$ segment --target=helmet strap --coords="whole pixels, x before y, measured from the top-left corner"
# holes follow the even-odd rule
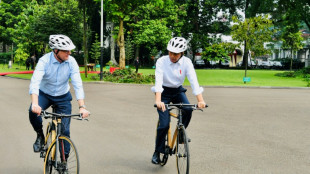
[[[59,57],[58,54],[60,50],[58,50],[58,48],[56,53],[54,48],[53,51],[55,55],[56,55],[57,59],[61,61],[61,63],[65,61]]]
[[[184,53],[185,52],[182,52],[180,58],[175,62],[172,63],[176,63],[183,57]]]

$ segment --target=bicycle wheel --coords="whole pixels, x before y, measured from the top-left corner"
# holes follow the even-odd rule
[[[178,174],[187,174],[189,173],[190,159],[189,149],[188,144],[188,140],[186,134],[185,128],[183,126],[179,128],[178,127],[178,132],[176,148],[176,159]]]
[[[48,150],[47,153],[45,160],[44,167],[44,174],[52,174],[56,173],[67,174],[67,173],[74,174],[78,174],[79,172],[79,160],[77,151],[75,146],[72,141],[68,137],[64,136],[60,136],[59,139],[58,149],[57,158],[56,155],[56,140],[53,141]]]
[[[47,151],[47,150],[50,145],[52,141],[52,124],[50,121],[47,125],[46,131],[45,136],[46,134],[45,139],[44,146],[44,150]]]

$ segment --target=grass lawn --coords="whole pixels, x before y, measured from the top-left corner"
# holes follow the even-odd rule
[[[243,79],[245,72],[244,70],[240,70],[218,69],[196,69],[196,73],[198,78],[199,84],[203,86],[262,86],[285,87],[307,87],[307,82],[303,78],[299,77],[294,78],[284,77],[280,77],[274,75],[278,73],[282,73],[285,71],[267,70],[247,70],[247,77],[251,77],[251,81],[244,84]],[[139,69],[139,73],[140,72],[144,74],[154,74],[155,69]],[[191,85],[186,78],[184,85]]]
[[[245,72],[244,70],[215,69],[197,69],[196,71],[199,83],[202,86],[261,86],[284,87],[307,87],[307,82],[303,78],[299,77],[294,78],[282,77],[275,76],[276,73],[282,73],[285,71],[271,70],[247,70],[247,77],[251,77],[251,81],[244,84],[243,79]],[[24,71],[27,69],[23,66],[14,65],[13,68],[9,69],[7,67],[3,67],[0,63],[0,72]],[[144,74],[142,75],[154,74],[155,69],[146,69],[140,68],[138,72]],[[92,76],[98,77],[98,74],[88,74],[88,78],[85,77],[83,72],[81,75],[83,81],[94,81]],[[9,76],[21,78],[30,79],[33,74],[14,74]],[[184,85],[190,85],[186,78]],[[85,69],[81,66],[80,70],[82,71]],[[108,69],[104,68],[103,71],[108,71]],[[135,69],[132,70],[135,71]]]

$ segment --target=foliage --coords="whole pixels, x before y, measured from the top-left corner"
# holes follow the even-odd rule
[[[111,60],[107,62],[106,65],[107,66],[108,66],[112,67],[113,65],[113,64],[112,60]]]
[[[25,49],[22,44],[19,44],[17,49],[15,53],[15,62],[23,61],[30,57],[30,56]]]
[[[288,29],[286,29],[290,27],[289,26],[284,30],[282,38],[283,43],[282,48],[287,49],[294,50],[292,51],[297,51],[303,48],[303,42],[302,44],[303,39],[301,35],[302,33],[300,31],[293,33]]]
[[[298,74],[303,77],[305,78],[309,78],[310,76],[310,67],[306,67],[301,69],[300,68],[297,72],[296,70],[296,74]]]
[[[127,19],[132,12],[138,7],[143,6],[149,2],[153,2],[157,4],[161,4],[163,0],[154,0],[150,1],[146,0],[108,0],[104,1],[104,10],[109,11],[108,15],[112,18],[117,18],[119,22],[119,30],[117,39],[117,43],[120,49],[120,53],[119,64],[120,68],[123,69],[125,68],[125,49],[124,28],[124,20],[128,20]]]
[[[131,37],[128,37],[125,43],[125,52],[126,56],[125,57],[128,62],[133,59],[134,59],[134,45],[132,40]]]
[[[310,1],[308,0],[298,0],[294,1],[288,0],[280,0],[275,3],[276,7],[272,14],[273,18],[274,18],[277,25],[281,27],[285,27],[287,23],[300,23],[302,22],[307,25],[308,29],[310,29]]]
[[[15,37],[14,32],[15,24],[16,26],[19,22],[19,18],[18,16],[23,13],[22,12],[25,7],[31,0],[1,0],[0,11],[0,41],[5,41],[3,42],[9,44],[13,43],[13,40],[11,40]]]
[[[296,76],[296,74],[294,72],[290,71],[290,72],[276,73],[275,76],[284,77],[290,77],[295,78]]]
[[[54,0],[45,0],[43,4],[39,4],[34,0],[29,3],[24,3],[25,7],[17,16],[18,22],[14,25],[14,29],[11,32],[15,35],[12,38],[13,42],[17,45],[18,49],[17,58],[19,60],[23,60],[27,58],[26,54],[35,54],[36,52],[41,55],[45,53],[45,50],[47,43],[49,35],[54,34],[63,34],[67,35],[72,39],[75,44],[79,43],[81,31],[80,33],[80,13],[77,7],[77,1],[73,0],[68,0],[65,2]]]
[[[306,75],[305,80],[307,83],[307,87],[310,87],[310,75]]]
[[[217,42],[219,43],[215,43],[204,48],[202,54],[202,59],[204,59],[210,61],[210,60],[217,61],[222,61],[226,60],[229,56],[231,54],[235,51],[235,49],[239,47],[241,45],[239,44],[230,43],[224,42]]]
[[[204,50],[201,55],[202,55],[202,59],[205,59],[209,61],[212,60],[216,61],[219,60],[224,60],[228,57],[228,53],[227,52],[223,46],[223,44],[213,44],[209,46],[204,48]]]
[[[156,56],[158,53],[158,51],[156,47],[153,47],[150,52],[151,57],[152,56]]]
[[[133,70],[129,68],[125,69],[120,69],[115,71],[111,74],[110,72],[103,72],[103,80],[106,81],[114,82],[119,83],[135,83],[142,84],[147,83],[147,84],[151,83],[155,83],[155,76],[153,75],[142,75],[141,73],[137,73],[133,72]]]
[[[282,48],[291,50],[291,58],[290,69],[292,72],[293,64],[293,57],[295,52],[303,48],[303,42],[302,44],[303,39],[300,31],[296,32],[297,29],[296,24],[293,24],[286,26],[283,33],[282,34],[282,39],[283,43]]]
[[[182,18],[184,18],[184,24],[182,27],[182,33],[184,37],[190,40],[189,44],[191,48],[193,56],[202,48],[204,48],[209,45],[214,43],[214,40],[209,40],[209,34],[213,33],[214,34],[222,33],[223,34],[228,34],[230,30],[229,26],[233,15],[238,15],[237,9],[240,8],[240,4],[241,4],[240,0],[229,1],[207,0],[187,0],[185,5],[185,9],[188,14]],[[184,3],[184,1],[177,1],[180,3]]]
[[[96,32],[95,37],[95,41],[92,45],[90,52],[91,58],[93,58],[95,61],[96,66],[98,63],[99,65],[99,59],[101,55],[101,52],[100,43],[98,39],[98,35]]]
[[[268,15],[263,15],[265,16],[260,16],[247,19],[244,20],[246,21],[240,21],[235,17],[234,16],[233,20],[236,24],[232,26],[232,30],[231,34],[233,39],[242,43],[243,42],[245,41],[247,45],[247,49],[248,49],[255,53],[256,56],[260,56],[265,54],[269,52],[269,51],[264,48],[264,43],[272,40],[272,37],[275,32],[276,31],[271,28],[273,26],[272,22],[273,21],[269,19]]]
[[[129,35],[132,35],[133,41],[136,45],[136,46],[140,47],[145,48],[151,52],[155,47],[157,51],[158,50],[165,50],[167,42],[171,39],[172,34],[179,36],[181,36],[181,28],[184,24],[184,16],[186,16],[186,12],[183,5],[178,6],[174,4],[171,0],[165,0],[162,5],[157,5],[151,2],[143,6],[138,7],[137,9],[130,14],[131,21],[128,22],[128,26],[130,29],[128,32]]]
[[[300,69],[304,67],[305,67],[305,63],[303,61],[302,63],[300,59],[293,59],[293,60],[291,63],[291,59],[286,58],[282,58],[281,60],[280,58],[281,65],[282,63],[282,68],[285,69],[290,69],[292,67],[292,69]],[[292,64],[292,66],[290,65]]]
[[[1,61],[6,60],[7,61],[11,59],[11,56],[12,52],[3,52],[5,53],[0,53],[0,60],[3,60]],[[1,63],[3,63],[2,61]]]

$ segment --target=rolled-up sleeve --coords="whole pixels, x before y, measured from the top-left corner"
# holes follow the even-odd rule
[[[151,88],[153,89],[150,89],[154,92],[158,92],[162,93],[163,91],[163,86],[162,88],[163,82],[163,63],[162,59],[158,59],[156,63],[155,78],[155,86]]]
[[[45,67],[46,62],[42,59],[41,58],[36,66],[35,70],[31,79],[31,82],[29,88],[29,92],[30,96],[31,94],[35,94],[39,95],[40,84],[45,73],[44,67]]]
[[[81,99],[85,99],[83,86],[80,74],[79,67],[76,61],[74,61],[76,60],[72,61],[71,73],[70,78],[71,78],[71,82],[75,91],[76,98],[77,100]]]
[[[201,87],[200,87],[198,82],[196,73],[192,63],[191,63],[186,64],[190,67],[186,68],[188,69],[187,73],[187,77],[190,83],[192,90],[192,91],[195,96],[202,93],[205,90]]]

